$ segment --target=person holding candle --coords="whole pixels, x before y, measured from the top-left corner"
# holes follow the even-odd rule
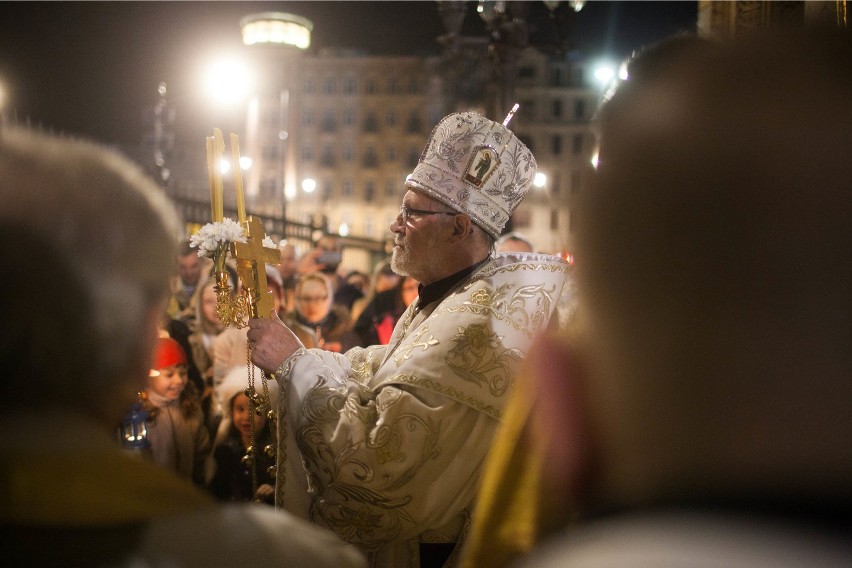
[[[396,324],[388,343],[339,353],[307,348],[278,318],[249,320],[253,362],[276,378],[290,405],[279,411],[279,458],[277,504],[336,532],[369,554],[373,567],[443,566],[461,544],[488,446],[500,420],[518,366],[536,333],[547,326],[569,268],[562,259],[550,255],[494,253],[493,246],[510,216],[530,188],[537,167],[531,152],[508,128],[473,112],[449,114],[436,126],[417,167],[405,183],[399,215],[390,227],[396,239],[391,261],[395,271],[421,282],[420,292]],[[475,169],[486,153],[490,158],[488,169]]]
[[[232,564],[364,568],[367,564],[357,551],[332,534],[279,511],[248,505],[219,505],[206,491],[145,459],[125,453],[115,437],[116,427],[135,400],[150,370],[181,225],[164,192],[137,167],[114,152],[80,140],[53,138],[4,125],[0,130],[0,236],[0,263],[4,268],[5,286],[0,289],[0,350],[5,379],[0,382],[0,537],[5,562],[24,566],[212,566],[228,561]],[[50,266],[51,278],[44,278],[44,266]]]

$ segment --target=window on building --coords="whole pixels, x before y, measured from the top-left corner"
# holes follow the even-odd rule
[[[349,76],[345,77],[344,76],[342,89],[344,94],[355,94],[357,87],[357,83],[355,77]]]
[[[330,180],[323,180],[322,199],[325,200],[330,200],[333,196],[333,182]]]
[[[346,142],[348,143],[344,143],[342,150],[342,159],[346,162],[352,162],[354,155],[353,146],[351,142]]]
[[[387,92],[393,94],[397,93],[399,89],[398,80],[396,77],[390,77],[387,81]]]
[[[550,190],[553,195],[558,195],[561,190],[561,186],[560,188],[561,183],[560,176],[558,171],[551,173],[551,178],[548,183]]]
[[[342,185],[342,195],[346,197],[350,197],[354,194],[352,179],[344,179]]]
[[[314,153],[313,146],[309,144],[302,145],[301,153],[303,162],[312,162],[314,158]]]
[[[315,118],[314,111],[310,109],[305,109],[302,114],[302,124],[306,126],[310,126],[314,124]]]
[[[378,132],[379,128],[379,121],[377,116],[375,112],[369,111],[364,118],[363,131],[367,133],[374,133]]]
[[[561,86],[561,67],[555,67],[551,69],[551,86]]]
[[[385,183],[385,197],[394,197],[398,192],[398,186],[395,180],[391,179],[387,179]]]
[[[535,104],[534,100],[529,99],[520,101],[520,111],[527,120],[528,121],[533,120],[535,115]]]
[[[574,210],[570,210],[568,211],[569,219],[569,232],[573,232],[575,229],[576,221],[575,214]]]
[[[414,146],[410,147],[407,155],[405,164],[407,168],[413,170],[417,165],[419,161],[420,155],[420,151]]]
[[[334,152],[334,147],[328,145],[323,148],[321,159],[321,165],[327,167],[333,167],[336,162]]]
[[[530,79],[534,78],[536,74],[534,66],[524,66],[519,69],[518,75],[520,79]]]
[[[322,131],[326,133],[332,133],[336,131],[336,116],[334,111],[326,111],[323,113],[322,124]]]
[[[364,222],[364,235],[369,236],[367,237],[372,237],[374,232],[374,220],[373,215],[366,215]]]
[[[375,197],[375,181],[369,180],[365,182],[364,193],[364,200],[369,203],[373,201]]]
[[[356,114],[355,109],[348,108],[343,111],[343,123],[347,126],[351,126],[355,124]]]
[[[417,77],[410,77],[408,85],[408,94],[415,94],[419,93],[420,89],[419,83]]]
[[[530,151],[534,151],[534,145],[535,147],[534,141],[532,137],[525,134],[517,134],[519,139]]]
[[[554,135],[551,140],[551,150],[553,155],[560,155],[562,150],[562,139],[561,135]]]
[[[303,85],[303,91],[306,93],[316,93],[316,83],[315,78],[311,77],[307,77]]]
[[[413,134],[420,133],[422,129],[422,121],[420,116],[418,112],[414,111],[410,113],[407,121],[406,128],[407,132]]]
[[[559,230],[559,209],[550,209],[550,230],[555,231]]]
[[[573,154],[577,155],[582,153],[583,149],[583,138],[584,138],[582,133],[578,133],[573,136],[572,150]]]
[[[397,114],[395,110],[392,109],[387,111],[385,123],[389,127],[395,127],[397,123]]]
[[[561,118],[563,113],[563,105],[561,100],[557,99],[552,102],[552,116],[555,118]]]
[[[332,77],[327,77],[323,82],[323,94],[333,94],[336,90],[336,80]]]
[[[395,162],[397,159],[397,150],[395,145],[392,144],[386,147],[386,162]]]
[[[376,80],[372,78],[368,78],[365,84],[365,92],[368,94],[376,94],[377,88]]]
[[[583,120],[585,117],[586,107],[586,103],[584,99],[576,99],[574,106],[574,118],[577,120]]]
[[[365,150],[363,157],[363,166],[367,168],[374,168],[378,166],[378,157],[375,148],[372,146],[368,146]]]

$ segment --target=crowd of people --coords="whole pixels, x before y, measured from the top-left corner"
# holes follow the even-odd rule
[[[532,152],[507,125],[472,112],[454,112],[437,123],[401,193],[392,254],[369,273],[344,268],[340,243],[329,234],[305,252],[282,240],[280,264],[265,267],[274,311],[239,328],[219,323],[210,262],[190,247],[166,195],[130,162],[97,145],[4,128],[0,133],[0,257],[7,272],[0,312],[0,355],[7,373],[0,385],[0,521],[5,555],[12,563],[101,566],[247,564],[342,567],[781,566],[836,568],[852,564],[852,379],[849,291],[850,194],[847,161],[852,120],[852,47],[847,33],[783,32],[720,41],[681,36],[634,55],[625,78],[607,96],[596,118],[600,139],[599,163],[579,197],[574,267],[559,257],[538,253],[524,235],[505,231],[507,221],[529,191],[537,166]],[[273,413],[255,412],[247,384],[263,376]],[[242,285],[229,266],[232,293]]]

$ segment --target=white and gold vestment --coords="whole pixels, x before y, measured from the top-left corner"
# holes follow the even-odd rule
[[[388,345],[353,349],[345,354],[302,348],[280,366],[275,376],[282,385],[279,432],[279,470],[278,505],[328,528],[373,556],[374,566],[417,566],[418,542],[457,542],[463,535],[486,455],[512,387],[512,381],[534,335],[549,324],[570,266],[559,257],[532,253],[496,254],[440,299],[422,307],[415,300],[399,320]]]

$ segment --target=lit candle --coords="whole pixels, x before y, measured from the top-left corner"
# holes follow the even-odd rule
[[[221,164],[225,146],[223,136],[221,131],[217,127],[214,131],[214,159],[215,185],[216,209],[213,220],[221,222],[224,218],[223,203],[223,185],[221,173]]]
[[[237,134],[231,133],[230,139],[232,158],[232,166],[234,173],[234,177],[236,190],[238,219],[241,225],[246,219],[245,210],[245,199],[240,164],[240,152]]]
[[[216,173],[214,151],[214,138],[209,136],[206,139],[206,150],[207,158],[208,176],[210,191],[211,213],[211,220],[215,222],[217,209],[216,202],[216,196],[215,185]]]

